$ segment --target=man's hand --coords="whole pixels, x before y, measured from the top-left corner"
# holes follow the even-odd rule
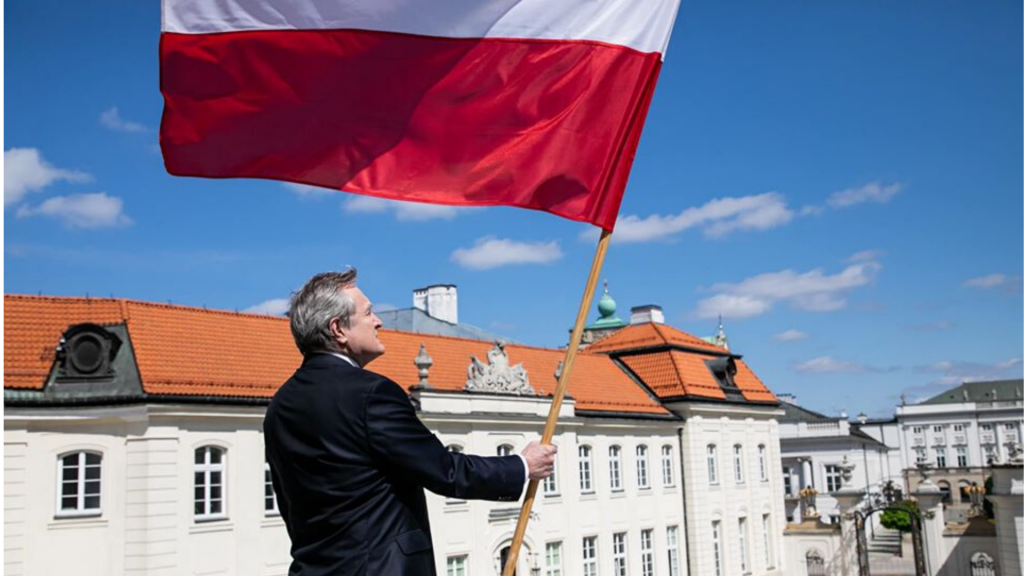
[[[521,453],[527,464],[529,476],[529,480],[540,480],[550,476],[553,472],[554,462],[554,457],[557,452],[557,447],[553,445],[543,445],[537,442],[530,442]]]

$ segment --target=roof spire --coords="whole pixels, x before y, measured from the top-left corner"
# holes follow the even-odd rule
[[[729,349],[728,340],[725,332],[721,314],[719,314],[718,319],[718,330],[715,338],[716,340],[716,344],[728,350]]]

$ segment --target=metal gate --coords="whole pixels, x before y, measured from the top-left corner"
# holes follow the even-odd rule
[[[922,533],[922,522],[920,513],[886,506],[871,508],[864,511],[855,512],[854,524],[856,533],[857,553],[859,568],[859,576],[871,576],[870,568],[869,547],[866,532],[868,521],[873,514],[891,509],[907,513],[910,517],[911,533],[913,552],[913,568],[915,576],[928,576],[926,567]]]

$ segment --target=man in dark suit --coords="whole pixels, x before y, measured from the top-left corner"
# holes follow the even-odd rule
[[[290,576],[353,575],[433,575],[435,568],[424,489],[453,498],[517,501],[527,480],[550,476],[556,448],[531,442],[519,456],[483,457],[449,452],[419,420],[405,390],[389,379],[363,368],[385,351],[376,334],[381,325],[368,299],[355,285],[356,273],[353,268],[345,273],[319,273],[291,298],[290,323],[293,336],[304,358],[301,368],[275,393],[264,422],[266,453],[281,514],[292,542]]]

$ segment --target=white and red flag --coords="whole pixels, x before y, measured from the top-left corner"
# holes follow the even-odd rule
[[[183,176],[267,178],[314,185],[387,198],[454,205],[507,205],[542,210],[612,230],[680,0],[163,0],[160,83],[165,102],[160,139],[167,171]]]

